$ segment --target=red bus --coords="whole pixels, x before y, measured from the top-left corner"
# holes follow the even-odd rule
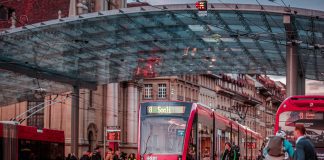
[[[284,101],[282,103],[278,109],[276,116],[275,129],[275,134],[279,130],[283,130],[286,132],[288,140],[290,140],[293,145],[295,145],[294,128],[295,124],[303,124],[306,129],[306,135],[311,139],[315,146],[317,150],[317,154],[319,159],[324,159],[324,96],[293,96],[288,98]]]
[[[2,160],[60,160],[64,160],[64,132],[62,131],[46,129],[39,130],[35,127],[25,126],[18,125],[13,122],[0,122],[0,156]]]
[[[260,143],[261,136],[246,127],[223,116],[211,109],[200,104],[187,102],[156,101],[158,102],[149,102],[141,103],[140,107],[139,118],[138,159],[149,160],[182,160],[191,159],[210,160],[219,159],[224,150],[224,145],[226,141],[230,142],[239,146],[241,158],[255,159],[257,155],[258,147]]]

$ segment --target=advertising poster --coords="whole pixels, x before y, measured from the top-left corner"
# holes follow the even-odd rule
[[[296,140],[294,136],[294,131],[296,123],[297,124],[302,124],[305,126],[306,130],[306,135],[314,144],[317,149],[318,158],[324,160],[324,113],[322,112],[306,111],[296,112],[288,111],[290,112],[285,112],[280,115],[279,120],[279,125],[280,129],[285,131],[287,135],[287,139],[291,141],[291,142],[295,147],[295,142]]]

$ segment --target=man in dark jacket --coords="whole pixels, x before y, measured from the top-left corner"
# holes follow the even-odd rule
[[[317,156],[315,150],[315,148],[312,142],[307,138],[305,136],[306,129],[305,128],[303,125],[298,124],[295,127],[295,129],[294,134],[296,139],[297,137],[296,144],[296,149],[294,155],[294,160],[317,160]]]
[[[102,160],[100,152],[100,148],[97,146],[94,151],[92,155],[91,160]]]
[[[230,142],[226,142],[225,145],[225,150],[222,156],[221,160],[236,160],[238,159],[236,151],[232,148],[232,144]]]

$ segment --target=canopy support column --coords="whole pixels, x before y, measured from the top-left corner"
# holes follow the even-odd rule
[[[72,98],[71,123],[71,152],[78,156],[78,149],[79,131],[79,87],[77,86],[73,86]]]
[[[286,84],[287,88],[286,93],[289,98],[289,96],[298,95],[304,95],[305,93],[305,75],[303,71],[303,67],[298,54],[297,50],[299,42],[297,36],[298,38],[298,35],[295,28],[293,24],[293,17],[290,15],[284,15],[283,19],[285,27],[286,33],[286,39],[287,43],[286,52],[286,63],[287,61],[286,68]]]

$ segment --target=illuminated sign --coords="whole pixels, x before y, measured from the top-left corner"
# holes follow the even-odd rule
[[[117,142],[121,141],[120,135],[120,131],[108,131],[107,134],[107,141],[112,142]]]
[[[147,113],[150,114],[181,114],[185,113],[185,107],[183,106],[148,106],[147,109]]]
[[[196,2],[196,8],[200,11],[207,11],[207,1],[200,1]]]

